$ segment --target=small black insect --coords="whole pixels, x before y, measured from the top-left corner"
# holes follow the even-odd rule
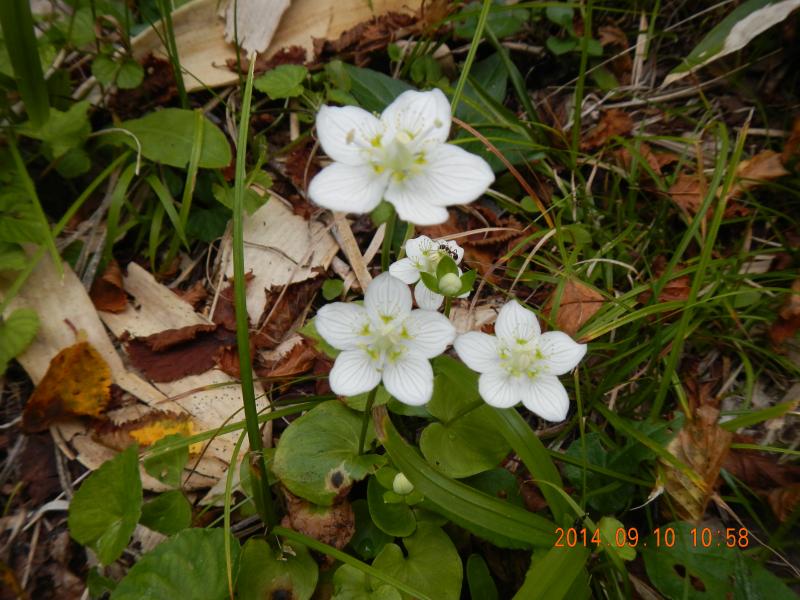
[[[441,243],[440,241],[439,246],[439,250],[449,255],[452,259],[457,260],[457,255],[456,251],[449,247],[446,243]]]

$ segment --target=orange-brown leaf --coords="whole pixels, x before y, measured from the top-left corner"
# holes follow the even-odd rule
[[[22,422],[23,430],[29,433],[43,430],[56,421],[69,416],[85,416],[101,417],[111,399],[110,391],[112,380],[110,368],[98,352],[87,342],[79,342],[60,351],[51,361],[47,372],[25,405]]]
[[[767,499],[772,510],[779,521],[783,522],[787,520],[800,502],[800,484],[795,484],[788,487],[782,488],[777,488],[769,492]]]
[[[756,187],[766,182],[772,181],[789,174],[783,165],[781,154],[771,150],[763,150],[749,159],[742,161],[737,165],[736,172],[738,179],[730,191],[729,197],[736,197],[745,191]]]
[[[558,329],[573,337],[581,327],[599,311],[604,302],[604,297],[597,291],[578,281],[570,280],[565,284],[555,318],[555,322]],[[549,313],[555,300],[556,291],[554,291],[545,305],[544,312]]]
[[[202,281],[198,280],[189,288],[185,290],[173,290],[180,298],[196,309],[206,298],[208,294],[206,289]]]
[[[186,414],[180,414],[168,411],[153,411],[141,417],[119,424],[110,421],[96,424],[92,435],[101,443],[117,450],[123,450],[135,442],[143,447],[149,446],[166,436],[174,434],[189,436],[194,433],[194,425],[190,415]]]
[[[604,145],[613,137],[627,135],[633,128],[634,124],[630,115],[619,109],[610,109],[602,114],[599,121],[587,134],[582,141],[580,145],[581,150],[590,150],[598,148]]]
[[[663,479],[666,492],[673,498],[679,518],[697,522],[703,517],[710,499],[715,490],[720,470],[729,451],[733,434],[719,427],[717,422],[719,411],[708,405],[697,408],[695,419],[685,424],[683,428],[667,447],[668,451],[692,469],[699,476],[700,480],[694,480],[687,474],[669,464],[663,463]]]
[[[128,302],[126,293],[124,289],[122,272],[117,262],[113,259],[108,265],[104,273],[93,282],[90,292],[90,297],[94,305],[98,310],[115,313],[121,312],[125,310]]]
[[[267,361],[256,371],[260,377],[291,377],[306,373],[313,367],[319,354],[307,338],[303,338],[295,344],[281,357],[271,361]]]

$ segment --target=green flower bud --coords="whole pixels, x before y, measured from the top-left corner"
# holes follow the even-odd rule
[[[454,273],[449,273],[440,278],[438,283],[440,292],[444,295],[453,296],[457,294],[461,290],[462,284],[460,277]]]
[[[402,472],[399,472],[394,478],[392,486],[395,493],[399,495],[404,496],[410,494],[414,490],[414,486]]]

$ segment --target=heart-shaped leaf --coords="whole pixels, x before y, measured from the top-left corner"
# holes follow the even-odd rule
[[[238,597],[242,600],[255,600],[269,598],[290,598],[294,600],[308,600],[312,595],[316,587],[318,576],[318,567],[305,546],[291,541],[282,541],[280,548],[274,547],[262,539],[250,538],[242,550],[238,582]]]

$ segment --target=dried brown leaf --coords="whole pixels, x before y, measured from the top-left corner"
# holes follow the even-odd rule
[[[316,506],[284,490],[286,500],[287,514],[283,517],[282,525],[304,534],[317,540],[340,549],[347,545],[355,532],[355,516],[351,505],[346,498],[329,507]]]
[[[291,377],[306,373],[313,368],[319,354],[308,339],[302,337],[282,356],[272,360],[264,361],[263,365],[256,370],[257,374],[261,377]]]
[[[112,260],[108,265],[104,273],[93,282],[90,292],[90,297],[95,307],[99,310],[115,313],[121,312],[125,310],[128,302],[123,283],[123,277],[121,269],[116,261]]]
[[[93,437],[105,446],[118,450],[122,450],[135,443],[144,448],[169,435],[176,434],[187,436],[194,434],[194,427],[190,414],[180,414],[168,411],[152,411],[141,417],[119,424],[108,421],[95,423],[92,432]]]
[[[605,300],[599,292],[578,281],[570,280],[564,286],[555,318],[555,322],[558,329],[574,337],[579,329],[600,310]],[[556,294],[555,290],[545,305],[544,312],[549,314],[552,309]]]
[[[613,137],[626,135],[632,131],[634,124],[633,120],[630,115],[619,109],[611,109],[602,113],[599,122],[586,134],[580,145],[581,150],[585,151],[595,149],[604,145]]]
[[[110,402],[111,372],[109,366],[96,350],[87,342],[79,342],[62,350],[52,359],[45,375],[28,400],[24,408],[22,422],[23,430],[28,433],[42,431],[52,423],[68,416],[87,416],[100,417]]]
[[[679,460],[689,466],[700,477],[699,481],[671,465],[662,462],[664,487],[674,501],[679,518],[696,522],[702,518],[717,484],[719,473],[729,452],[733,434],[719,427],[717,423],[719,411],[708,405],[697,408],[695,419],[685,424],[666,449]]]
[[[192,306],[192,308],[197,309],[202,302],[207,298],[208,293],[202,281],[198,280],[189,288],[185,290],[173,290],[177,296]]]
[[[737,197],[747,190],[757,187],[763,183],[775,180],[789,174],[782,164],[781,154],[771,150],[763,150],[749,159],[741,161],[737,166],[736,172],[738,180],[733,186],[729,193],[729,198]]]
[[[601,26],[598,30],[599,36],[599,40],[602,46],[613,45],[619,46],[621,48],[628,48],[628,42],[626,34],[619,27],[611,25],[606,26]]]
[[[800,328],[800,278],[793,282],[790,295],[787,299],[784,305],[780,310],[777,318],[770,328],[769,333],[770,338],[773,344],[777,346],[782,345],[785,341],[794,337]]]
[[[784,488],[776,488],[768,493],[767,498],[769,504],[773,512],[780,522],[784,522],[788,519],[797,507],[800,502],[800,484],[795,484]]]
[[[302,315],[317,293],[323,282],[323,278],[316,277],[301,282],[290,284],[281,296],[281,289],[274,289],[266,292],[267,302],[258,331],[254,338],[256,348],[263,349],[271,349],[276,347],[283,341],[298,319]]]

